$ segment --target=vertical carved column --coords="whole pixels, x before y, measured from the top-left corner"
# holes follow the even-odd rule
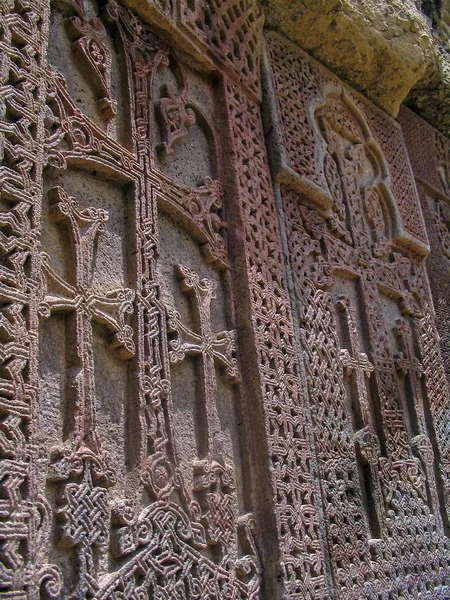
[[[51,512],[47,502],[38,492],[36,482],[37,464],[36,445],[36,416],[38,409],[38,305],[40,289],[40,259],[38,239],[41,227],[41,212],[45,86],[45,49],[48,15],[46,2],[20,0],[13,5],[7,2],[0,3],[0,22],[2,31],[0,80],[1,88],[0,135],[1,160],[0,175],[1,186],[0,241],[2,264],[0,275],[0,326],[2,346],[0,359],[2,370],[0,382],[0,482],[2,493],[0,514],[2,551],[0,561],[0,576],[2,592],[6,597],[35,598],[45,595],[50,598],[58,598],[61,587],[61,574],[55,566],[45,564],[45,551],[51,531]]]
[[[260,508],[266,522],[267,534],[273,539],[261,548],[265,558],[267,594],[279,599],[283,590],[287,597],[323,599],[330,597],[324,569],[324,555],[319,530],[320,525],[316,508],[314,471],[306,425],[302,385],[303,376],[298,362],[289,297],[287,291],[280,237],[262,130],[259,107],[246,97],[231,83],[226,83],[226,97],[235,175],[233,184],[237,201],[230,214],[236,225],[231,246],[235,244],[234,265],[240,285],[240,329],[255,340],[255,352],[249,347],[241,349],[249,383],[247,409],[253,415],[262,410],[263,420],[251,443],[263,450],[254,459],[257,472],[266,468],[271,472],[271,491]],[[269,516],[273,511],[275,519],[275,532]],[[282,585],[278,589],[273,585],[276,578]],[[247,289],[243,287],[242,281],[246,281]]]

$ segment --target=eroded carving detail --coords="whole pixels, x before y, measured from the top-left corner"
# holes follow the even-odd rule
[[[325,575],[324,558],[319,529],[319,519],[316,506],[317,492],[313,478],[312,457],[305,428],[306,422],[290,305],[283,268],[283,261],[275,208],[265,149],[259,109],[232,85],[227,84],[227,101],[231,135],[234,142],[233,158],[236,171],[236,191],[239,209],[245,228],[244,251],[250,292],[250,310],[257,351],[264,411],[264,417],[274,486],[277,490],[274,504],[281,555],[280,563],[287,596],[324,599],[330,596]]]
[[[282,198],[287,230],[287,240],[311,397],[316,449],[318,453],[333,576],[345,598],[376,598],[379,593],[395,599],[402,594],[402,585],[393,586],[388,565],[394,561],[396,571],[407,581],[410,595],[419,594],[422,587],[413,581],[420,554],[430,561],[432,554],[443,570],[448,561],[448,540],[443,536],[442,524],[448,518],[438,496],[439,486],[446,488],[447,460],[428,442],[437,434],[440,426],[435,408],[426,419],[425,397],[433,398],[444,407],[449,405],[445,391],[436,392],[429,361],[434,360],[437,370],[435,380],[441,381],[436,350],[422,346],[427,339],[436,343],[436,332],[423,335],[429,308],[426,278],[420,256],[406,251],[399,253],[392,224],[393,210],[388,189],[379,183],[385,172],[382,158],[364,123],[351,111],[345,98],[332,91],[317,113],[321,132],[326,140],[325,167],[333,203],[331,216],[321,216],[302,205],[303,197],[282,186]],[[442,578],[438,594],[448,594],[449,579]],[[414,543],[410,545],[400,532],[415,530]],[[351,397],[352,419],[348,416],[347,393]],[[361,352],[360,329],[366,344],[366,352]],[[336,331],[345,343],[344,348],[339,348]],[[346,299],[341,298],[336,289],[346,289]],[[350,546],[346,543],[349,538],[359,542]],[[338,296],[336,314],[332,299]],[[435,476],[436,463],[440,474],[438,481]],[[430,545],[430,536],[439,541]],[[440,438],[443,449],[447,444]]]
[[[194,111],[186,106],[188,101],[185,93],[177,96],[173,85],[168,83],[163,91],[164,95],[159,103],[159,110],[162,122],[164,142],[159,145],[158,150],[163,156],[167,156],[173,153],[172,145],[178,140],[184,138],[188,133],[188,129],[194,124],[196,119]]]
[[[53,0],[53,4],[70,7],[76,14],[66,19],[67,33],[73,42],[72,46],[75,57],[79,59],[82,66],[89,74],[88,78],[98,98],[98,107],[105,119],[111,119],[117,112],[116,100],[111,96],[111,54],[106,43],[106,32],[103,22],[97,17],[87,18],[84,6],[84,0]]]

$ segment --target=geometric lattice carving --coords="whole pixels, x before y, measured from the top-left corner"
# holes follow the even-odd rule
[[[407,209],[416,195],[398,128],[293,46],[272,33],[269,37],[275,98],[282,123],[282,139],[274,160],[279,168],[281,155],[288,161],[281,170],[280,208],[286,228],[286,250],[292,275],[293,291],[307,376],[312,427],[322,493],[321,500],[326,525],[331,574],[343,598],[401,597],[405,581],[411,598],[433,586],[436,597],[448,595],[450,582],[446,574],[436,586],[436,568],[446,572],[449,548],[445,533],[448,521],[448,486],[447,443],[443,435],[444,406],[448,407],[449,395],[442,381],[442,363],[439,355],[426,276],[421,256],[427,249],[419,243],[407,246],[405,239],[426,240],[418,207]],[[420,583],[414,578],[423,557],[434,557],[436,567],[429,566],[422,574]],[[316,153],[305,150],[296,153],[302,134],[309,135]],[[314,185],[325,189],[331,201],[327,204]],[[413,537],[404,537],[404,531],[414,531]],[[395,150],[385,150],[391,142]]]
[[[250,296],[249,314],[255,339],[261,396],[264,400],[264,429],[267,440],[274,495],[274,509],[281,554],[281,564],[284,588],[288,596],[326,599],[330,594],[325,574],[324,555],[319,529],[319,515],[316,507],[318,491],[314,481],[314,462],[308,440],[304,402],[300,381],[301,373],[297,357],[290,304],[284,272],[282,252],[259,109],[231,84],[227,84],[228,115],[233,143],[233,157],[236,168],[236,187],[239,214],[244,224],[244,241],[240,248],[245,258]],[[262,549],[266,570],[278,560],[273,554],[274,547],[263,545]],[[270,590],[275,575],[268,571],[265,579]],[[249,366],[254,359],[250,353],[248,360]],[[240,315],[245,319],[244,307]]]
[[[360,131],[356,129],[350,133],[381,149],[378,159],[373,156],[372,161],[381,161],[378,165],[379,175],[386,183],[389,178],[389,192],[394,200],[396,234],[399,243],[411,248],[411,244],[419,254],[428,254],[427,239],[400,127],[340,81],[337,77],[324,69],[314,60],[276,33],[268,33],[267,38],[272,70],[269,78],[280,98],[275,101],[278,107],[278,113],[272,115],[274,130],[282,140],[274,160],[278,180],[304,194],[304,202],[318,210],[327,217],[329,225],[339,227],[339,220],[344,218],[344,209],[339,203],[337,186],[332,183],[334,176],[330,163],[323,160],[325,151],[323,138],[317,135],[317,126],[314,122],[320,114],[320,107],[326,102],[327,110],[333,111],[330,100],[332,96],[341,96],[344,101],[339,103],[342,121],[349,110],[357,110],[368,125]],[[333,203],[333,219],[327,213]],[[345,177],[341,183],[345,187]],[[333,143],[327,138],[328,145]]]
[[[2,100],[0,114],[0,246],[1,252],[0,283],[0,330],[1,340],[0,361],[1,365],[0,386],[0,523],[1,533],[0,574],[2,595],[6,598],[25,598],[31,595],[58,599],[62,586],[62,574],[55,564],[48,564],[47,550],[51,533],[51,508],[37,484],[38,468],[35,460],[36,418],[39,379],[36,366],[37,312],[37,296],[39,273],[38,258],[39,254],[38,239],[40,226],[39,205],[42,186],[42,139],[38,136],[44,112],[42,85],[44,74],[42,59],[46,42],[47,2],[21,0],[13,6],[3,1],[0,5],[0,25],[2,32],[0,82]]]
[[[449,264],[448,143],[432,134],[438,186],[421,195],[438,267],[430,267],[435,315],[423,262],[427,241],[400,129],[370,104],[274,33],[268,36],[272,72],[266,81],[279,137],[274,194],[259,103],[263,12],[254,0],[156,0],[140,9],[162,34],[116,0],[0,1],[1,56],[0,165],[0,555],[1,593],[7,598],[199,598],[211,600],[255,600],[259,597],[360,600],[450,597],[449,556],[450,491],[448,362],[446,352],[450,311],[436,281],[445,282]]]
[[[192,31],[196,37],[208,47],[232,76],[243,80],[253,94],[258,98],[260,87],[259,77],[262,27],[264,18],[261,9],[254,0],[235,0],[231,2],[222,0],[214,0],[210,2],[205,2],[201,0],[195,0],[182,5],[182,25]]]
[[[210,160],[220,165],[197,186],[185,187],[156,169],[154,75],[176,64],[170,48],[143,22],[117,2],[63,1],[49,3],[20,0],[14,8],[1,6],[2,44],[1,185],[0,244],[2,251],[0,325],[1,336],[0,463],[2,547],[1,557],[2,589],[6,597],[92,598],[177,596],[254,599],[259,595],[261,571],[255,543],[256,525],[230,455],[224,460],[218,439],[224,427],[218,414],[217,366],[233,381],[237,380],[236,341],[232,331],[214,331],[210,311],[214,288],[184,268],[183,286],[196,297],[199,328],[181,326],[183,351],[204,363],[204,386],[194,385],[211,417],[205,436],[210,439],[210,451],[193,460],[191,478],[184,477],[174,441],[170,359],[174,332],[167,333],[167,310],[161,290],[158,210],[165,211],[188,233],[204,267],[221,273],[229,266],[224,231],[224,189],[219,155]],[[195,104],[195,118],[189,102],[168,87],[159,104],[167,162],[185,134],[201,120],[214,142],[216,123]],[[238,17],[236,27],[247,35],[249,48],[260,39],[251,13]],[[209,113],[214,113],[218,87],[205,76],[194,74],[203,81]],[[249,82],[259,68],[256,61],[247,65]],[[241,53],[234,47],[225,62],[229,62]],[[99,105],[91,111],[92,96]],[[68,32],[57,30],[64,21]]]

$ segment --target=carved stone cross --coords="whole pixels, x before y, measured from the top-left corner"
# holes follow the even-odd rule
[[[378,475],[378,462],[380,455],[380,441],[375,431],[370,408],[365,379],[370,377],[374,369],[366,354],[361,352],[355,315],[355,310],[346,296],[340,296],[337,303],[337,307],[345,316],[345,322],[350,350],[341,348],[340,355],[344,373],[348,376],[355,374],[356,381],[357,405],[353,410],[359,410],[360,416],[356,416],[357,428],[354,432],[354,441],[356,446],[361,483],[361,487],[366,495],[369,489],[372,499],[367,496],[364,502],[371,538],[381,538],[381,524],[383,520],[383,512],[382,492]]]
[[[439,500],[437,493],[434,465],[435,457],[426,422],[423,392],[421,379],[423,375],[423,365],[415,355],[411,328],[404,317],[396,320],[393,332],[398,341],[400,351],[395,357],[395,365],[398,372],[402,377],[408,376],[410,381],[410,387],[406,392],[407,396],[406,403],[407,416],[410,421],[413,436],[411,442],[414,452],[421,461],[427,480],[427,492],[431,508],[436,518],[438,524],[442,529],[442,521]]]
[[[396,369],[403,374],[410,372],[414,372],[420,378],[423,373],[423,366],[414,354],[414,350],[412,346],[412,333],[410,328],[406,323],[404,318],[396,320],[393,332],[398,341],[401,348],[400,353],[395,356]]]
[[[348,298],[344,296],[340,296],[336,307],[345,314],[350,350],[343,348],[340,352],[341,363],[347,376],[355,373],[358,399],[361,409],[363,422],[366,424],[370,421],[369,410],[365,378],[369,378],[374,369],[366,354],[360,351],[360,347],[357,327],[355,319],[354,310],[351,306]]]
[[[75,448],[87,447],[94,453],[100,452],[100,443],[97,437],[95,407],[95,388],[92,321],[101,322],[112,334],[110,347],[118,351],[119,357],[126,360],[134,355],[134,344],[132,338],[132,329],[125,321],[127,313],[133,313],[134,290],[128,289],[120,289],[102,293],[92,287],[95,242],[101,233],[108,218],[107,211],[90,207],[83,210],[74,198],[69,197],[61,187],[56,187],[49,191],[50,207],[50,217],[54,222],[66,224],[75,256],[75,284],[72,285],[62,279],[51,267],[49,257],[43,255],[43,270],[45,275],[46,293],[40,306],[41,314],[48,316],[53,312],[74,312],[76,321],[75,348],[69,350],[73,351],[77,371],[73,383],[75,398],[73,412],[73,440]]]
[[[181,290],[191,296],[194,314],[194,320],[198,325],[197,331],[191,330],[181,322],[180,315],[174,310],[169,315],[169,326],[177,335],[176,339],[170,342],[170,359],[173,364],[182,361],[186,355],[198,356],[201,361],[202,380],[205,402],[207,438],[205,451],[211,457],[220,458],[221,454],[220,439],[221,430],[216,401],[217,392],[216,371],[216,365],[224,369],[226,375],[231,382],[236,382],[238,378],[237,362],[234,357],[235,349],[235,332],[226,330],[217,333],[213,332],[211,324],[211,300],[216,297],[216,282],[208,279],[200,279],[196,273],[187,267],[183,266],[176,266],[176,273],[181,285]]]

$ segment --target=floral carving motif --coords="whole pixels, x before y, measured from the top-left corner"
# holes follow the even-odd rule
[[[163,96],[159,102],[159,112],[161,116],[164,142],[159,145],[158,150],[163,156],[167,156],[173,153],[173,144],[178,140],[183,138],[188,134],[188,130],[196,121],[195,114],[192,108],[186,107],[188,100],[184,94],[177,96],[173,84],[164,85]]]
[[[66,20],[67,32],[73,43],[73,52],[89,75],[89,80],[98,98],[98,107],[105,119],[111,119],[117,112],[116,102],[111,94],[111,69],[112,65],[111,54],[106,42],[106,30],[101,20],[97,17],[87,18],[84,6],[84,0],[55,0],[53,4],[59,4],[70,7],[75,14]]]

